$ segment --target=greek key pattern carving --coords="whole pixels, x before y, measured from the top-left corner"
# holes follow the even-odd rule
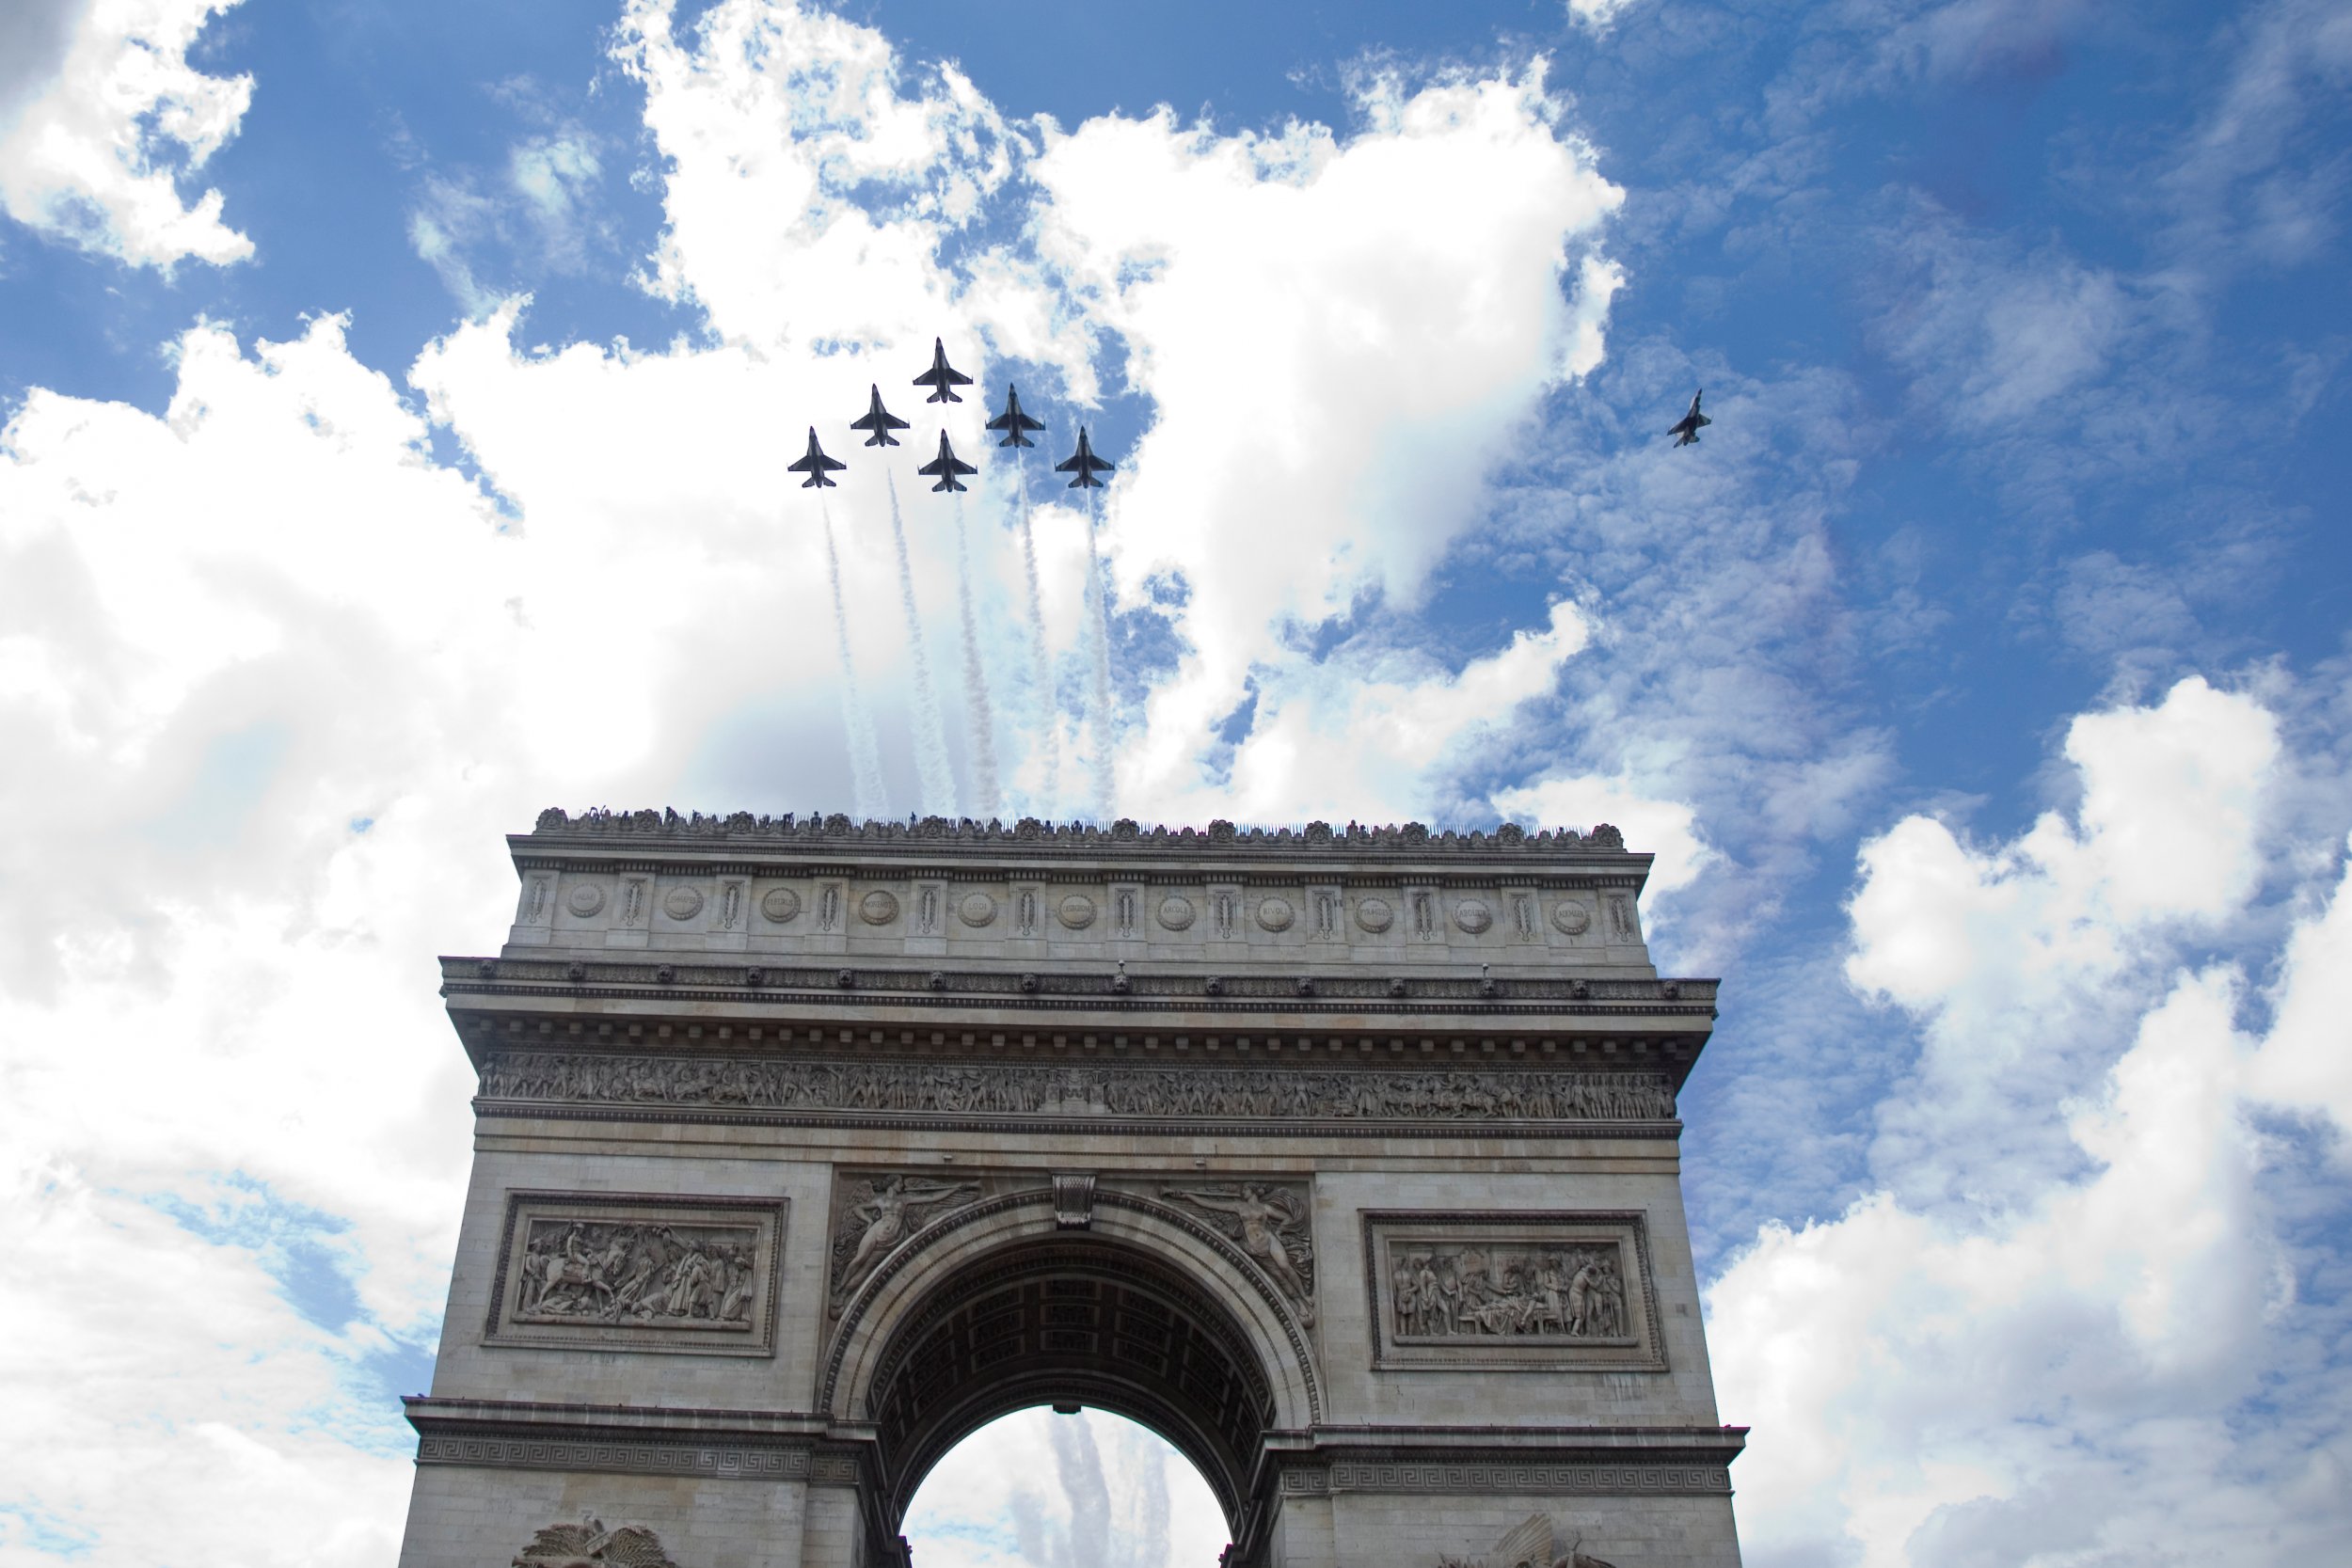
[[[1674,1495],[1729,1495],[1729,1471],[1722,1466],[1639,1465],[1534,1465],[1520,1463],[1429,1464],[1341,1462],[1329,1466],[1325,1483],[1329,1491],[1447,1494]],[[1285,1490],[1293,1490],[1290,1482],[1292,1472],[1285,1475]]]
[[[497,1052],[484,1060],[479,1092],[488,1101],[780,1112],[898,1113],[969,1117],[1138,1117],[1157,1120],[1416,1123],[1663,1121],[1676,1115],[1671,1083],[1662,1073],[1503,1070],[1395,1070],[1231,1068],[1066,1067],[1020,1063],[978,1065],[680,1057],[561,1052]]]
[[[589,1439],[538,1438],[434,1434],[420,1439],[418,1463],[501,1468],[532,1468],[756,1480],[803,1480],[814,1479],[811,1456],[807,1449],[762,1449],[616,1442]]]

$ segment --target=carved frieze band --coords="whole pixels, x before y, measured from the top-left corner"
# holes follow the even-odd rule
[[[1293,1467],[1282,1474],[1283,1491],[1295,1495],[1357,1492],[1457,1495],[1480,1494],[1586,1495],[1727,1495],[1731,1492],[1729,1471],[1721,1465],[1639,1464],[1567,1465],[1498,1462],[1462,1464],[1341,1462],[1323,1467]]]
[[[1385,1368],[1663,1370],[1666,1365],[1649,1263],[1645,1215],[1638,1212],[1365,1213],[1367,1291],[1375,1326],[1375,1365]]]
[[[978,1120],[1117,1117],[1206,1122],[1266,1120],[1369,1124],[1665,1121],[1676,1115],[1671,1082],[1664,1073],[1504,1070],[1398,1070],[1233,1068],[1068,1067],[1008,1063],[981,1065],[680,1057],[555,1052],[496,1052],[483,1062],[480,1092],[485,1101],[707,1109],[738,1113],[902,1113]]]
[[[733,1355],[768,1355],[773,1353],[778,1253],[787,1204],[784,1200],[673,1196],[512,1192],[508,1203],[485,1342],[497,1346],[643,1351]]]

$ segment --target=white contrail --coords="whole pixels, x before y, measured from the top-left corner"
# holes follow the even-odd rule
[[[922,804],[926,813],[951,817],[957,815],[956,790],[942,715],[933,685],[914,593],[909,553],[894,477],[886,467],[894,542],[914,681],[914,741]]]
[[[823,527],[829,578],[843,678],[842,699],[850,753],[853,811],[862,819],[884,819],[890,816],[874,728],[858,685],[848,630],[839,562],[827,506],[820,497],[820,516]]]
[[[1019,464],[1019,515],[1027,593],[1033,673],[1037,689],[1038,731],[1042,749],[1042,778],[1039,794],[1040,808],[1050,816],[1058,805],[1058,706],[1047,648],[1042,613],[1041,594],[1031,520],[1026,458]]]
[[[1107,594],[1097,544],[1100,489],[1088,488],[1089,528],[1088,623],[1091,646],[1094,743],[1092,767],[1097,821],[1106,822],[1112,819],[1114,787],[1112,710],[1109,661]]]
[[[973,593],[964,502],[961,492],[956,496],[955,514],[969,753],[975,799],[973,815],[985,821],[1001,814],[997,761],[994,745],[993,710],[980,647]]]

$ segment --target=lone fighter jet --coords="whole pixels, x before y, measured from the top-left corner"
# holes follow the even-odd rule
[[[943,430],[940,436],[939,455],[933,462],[918,467],[917,473],[928,476],[936,476],[936,483],[930,487],[934,491],[963,491],[969,488],[960,482],[958,475],[977,472],[977,467],[959,459],[954,453],[946,433]]]
[[[1079,432],[1076,451],[1071,457],[1056,466],[1056,471],[1075,473],[1068,487],[1100,488],[1103,483],[1096,474],[1112,471],[1115,466],[1096,455],[1091,449],[1087,429],[1082,425]]]
[[[909,428],[908,422],[890,414],[884,407],[879,394],[878,385],[870,387],[869,411],[866,415],[850,422],[850,428],[869,432],[865,446],[895,446],[900,444],[891,431]]]
[[[1009,384],[1006,408],[1003,413],[987,422],[985,429],[1006,433],[998,446],[1009,448],[1032,448],[1034,444],[1025,432],[1043,430],[1044,425],[1022,410],[1016,389]]]
[[[914,385],[931,387],[932,390],[926,401],[932,403],[963,401],[953,389],[954,386],[970,384],[971,378],[949,366],[945,356],[943,341],[935,338],[933,365],[929,371],[914,378]]]
[[[1679,436],[1674,445],[1679,447],[1696,443],[1699,439],[1698,429],[1713,422],[1700,412],[1703,389],[1695,394],[1684,418],[1666,433]]]
[[[801,487],[837,487],[837,482],[828,477],[828,472],[846,469],[846,463],[832,458],[823,452],[812,426],[808,434],[808,446],[805,457],[787,466],[788,471],[803,472],[808,476]]]

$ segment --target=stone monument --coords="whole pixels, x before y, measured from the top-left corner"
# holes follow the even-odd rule
[[[1730,1567],[1738,1562],[1727,1472],[1744,1433],[1718,1423],[1679,1191],[1676,1096],[1712,1028],[1715,982],[1656,975],[1636,903],[1650,863],[1613,831],[1438,834],[1422,828],[1104,829],[549,811],[510,844],[521,883],[516,921],[497,957],[443,959],[448,1013],[479,1075],[475,1162],[431,1394],[406,1402],[421,1442],[403,1567],[906,1568],[900,1520],[931,1465],[982,1423],[1026,1405],[1099,1406],[1153,1428],[1199,1466],[1230,1525],[1229,1568]]]

